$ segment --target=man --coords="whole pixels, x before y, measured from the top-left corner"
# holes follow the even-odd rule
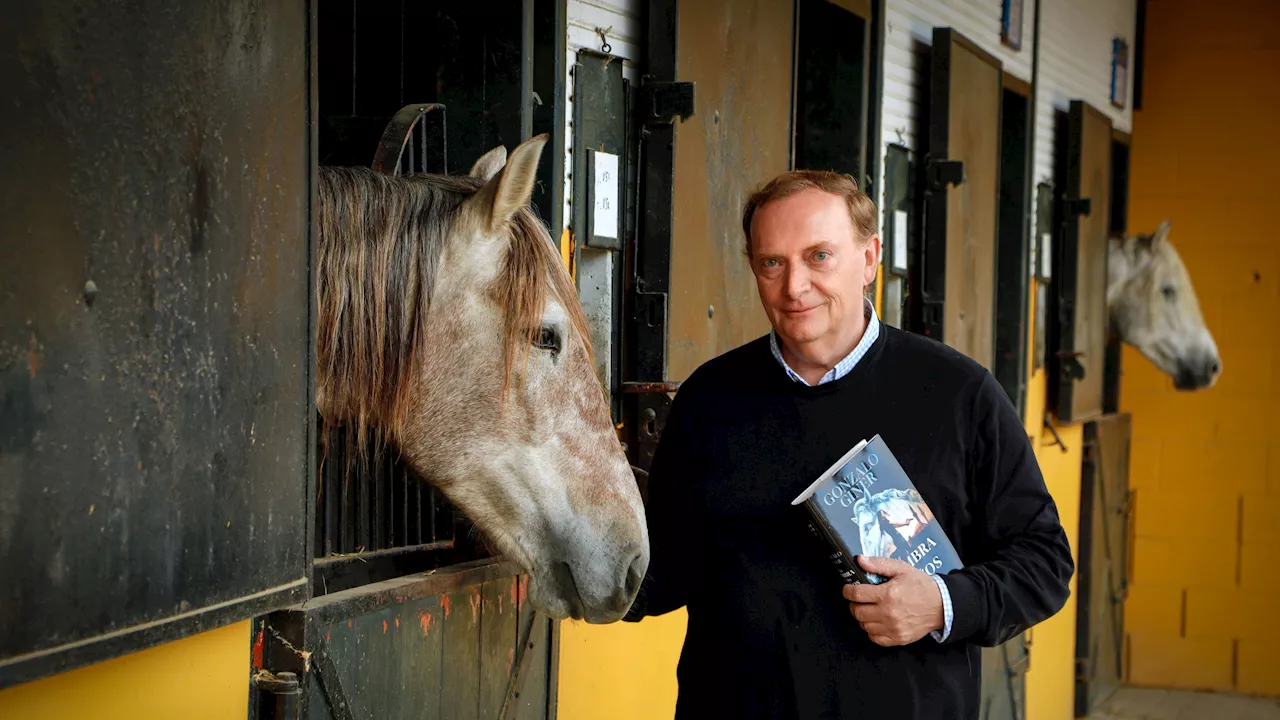
[[[773,332],[704,364],[680,387],[650,468],[648,517],[652,551],[649,570],[628,621],[687,607],[688,629],[678,668],[677,718],[978,718],[981,647],[999,644],[1058,611],[1066,600],[1073,564],[1070,549],[1019,418],[998,384],[984,368],[944,344],[880,324],[865,292],[880,261],[875,206],[848,176],[798,170],[776,178],[748,200],[743,217],[746,251]],[[954,544],[966,568],[940,577],[930,576],[897,559],[860,557],[861,566],[888,579],[881,585],[844,586],[791,500],[855,443],[881,433]]]

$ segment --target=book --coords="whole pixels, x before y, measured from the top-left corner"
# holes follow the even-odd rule
[[[830,557],[845,584],[879,584],[885,580],[882,576],[864,571],[855,560],[858,555],[898,558],[930,575],[944,573],[964,567],[954,547],[931,510],[882,438],[877,434],[869,440],[860,441],[792,501],[792,505],[802,505],[808,510],[810,531],[830,547]]]

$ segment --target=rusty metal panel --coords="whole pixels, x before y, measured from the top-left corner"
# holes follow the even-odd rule
[[[1123,659],[1124,639],[1124,601],[1127,594],[1127,571],[1130,501],[1129,474],[1131,415],[1123,413],[1107,415],[1085,425],[1080,524],[1076,650],[1075,715],[1081,718],[1103,703],[1119,686],[1124,675]]]
[[[746,0],[730,3],[707,0],[683,0],[679,4],[678,78],[696,82],[698,113],[676,127],[674,232],[672,246],[668,377],[683,381],[700,363],[767,332],[770,326],[759,302],[754,279],[744,255],[740,213],[749,194],[772,177],[789,169],[790,157],[793,3],[782,0]]]
[[[311,11],[308,2],[87,3],[53,0],[9,5],[0,28],[0,95],[8,105],[0,120],[0,470],[0,687],[59,671],[257,614],[305,597],[308,572],[308,489],[313,451],[310,212],[312,177]]]

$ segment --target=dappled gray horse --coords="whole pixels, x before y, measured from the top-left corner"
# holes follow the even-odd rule
[[[419,175],[399,178],[362,168],[320,168],[318,195],[318,258],[317,405],[326,425],[349,425],[361,439],[374,429],[390,440],[409,465],[434,484],[482,530],[495,546],[531,576],[530,601],[551,617],[604,622],[619,620],[634,600],[649,559],[647,531],[637,484],[613,427],[605,393],[594,371],[585,320],[573,284],[547,231],[528,207],[545,134],[517,146],[508,160],[505,148],[495,148],[477,161],[469,176]]]
[[[1212,386],[1222,371],[1222,364],[1215,341],[1206,326],[1187,270],[1168,238],[1171,222],[1166,219],[1153,234],[1111,238],[1109,243],[1107,303],[1113,331],[1121,341],[1134,347],[1172,379],[1178,390],[1194,390]]]

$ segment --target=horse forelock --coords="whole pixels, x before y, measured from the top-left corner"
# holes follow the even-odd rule
[[[424,175],[394,178],[365,168],[320,167],[318,194],[318,280],[317,384],[333,417],[353,420],[360,447],[371,428],[380,426],[394,435],[408,418],[414,373],[425,353],[426,329],[441,261],[460,207],[485,184],[468,176]],[[539,330],[548,290],[561,302],[570,321],[590,353],[586,321],[569,276],[544,227],[529,208],[522,208],[507,222],[508,243],[492,293],[501,310],[504,349],[504,394]]]
[[[502,269],[493,288],[496,300],[503,308],[504,381],[503,386],[504,400],[513,380],[522,383],[524,375],[521,369],[525,366],[535,337],[540,332],[548,290],[563,308],[570,325],[583,344],[589,360],[592,354],[587,320],[576,297],[576,289],[545,227],[530,209],[523,208],[515,213],[508,224],[510,235],[509,250],[504,257]]]

